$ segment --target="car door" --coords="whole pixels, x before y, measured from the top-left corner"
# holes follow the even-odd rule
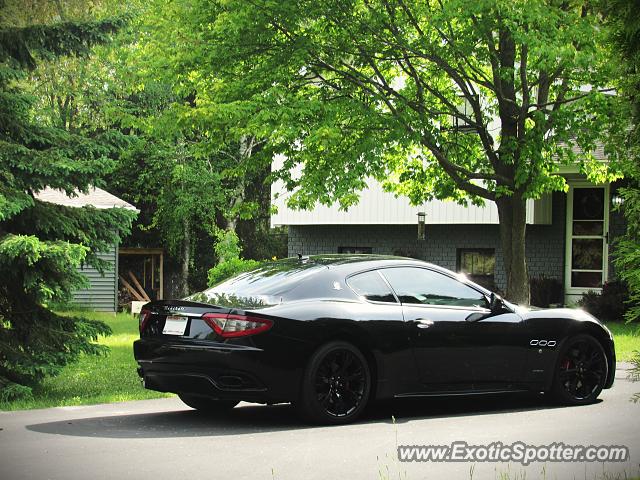
[[[491,316],[486,296],[480,291],[454,277],[428,268],[414,267],[394,267],[380,270],[401,303],[420,378],[425,391],[446,392],[511,388],[511,384],[522,378],[526,348],[524,326],[521,317],[511,311]],[[471,321],[467,319],[485,317],[481,320]]]
[[[392,395],[401,392],[412,392],[420,385],[412,348],[410,340],[407,334],[407,325],[404,318],[401,304],[382,275],[376,270],[368,270],[349,276],[346,281],[350,288],[360,297],[363,302],[358,308],[357,316],[364,325],[370,336],[375,339],[374,352],[377,356],[378,392],[384,396],[388,393]]]

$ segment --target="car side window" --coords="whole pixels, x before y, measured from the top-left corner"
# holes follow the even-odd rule
[[[396,299],[388,285],[382,278],[377,271],[370,271],[354,275],[347,279],[347,283],[355,293],[371,301],[394,303],[397,303]]]
[[[407,267],[381,269],[381,272],[395,291],[401,303],[466,307],[475,307],[488,308],[486,297],[480,292],[453,278],[428,269]]]

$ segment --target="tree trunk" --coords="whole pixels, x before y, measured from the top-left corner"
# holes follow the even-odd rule
[[[237,216],[234,216],[226,219],[227,221],[226,228],[228,231],[232,231],[236,234],[238,220]]]
[[[183,227],[182,252],[180,266],[180,274],[178,288],[178,292],[179,296],[183,297],[189,294],[188,280],[189,276],[190,256],[190,246],[191,248],[190,239],[190,227],[189,220],[185,218],[183,221]]]
[[[525,252],[526,212],[526,201],[523,197],[521,192],[516,192],[511,196],[502,197],[496,200],[499,215],[500,227],[500,232],[507,283],[506,298],[511,301],[523,305],[528,305],[530,299],[529,280]]]
[[[246,190],[245,180],[242,180],[238,182],[235,193],[231,198],[228,207],[229,209],[225,216],[226,224],[226,230],[235,233],[237,236],[237,230],[238,222],[240,218],[239,214],[239,210],[245,200]],[[240,140],[238,154],[239,163],[248,161],[252,155],[256,144],[255,137],[244,135]],[[222,260],[219,258],[218,263]]]

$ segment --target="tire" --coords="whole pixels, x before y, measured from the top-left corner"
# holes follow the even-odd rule
[[[313,423],[333,425],[349,423],[355,420],[362,412],[366,406],[369,399],[371,387],[371,375],[367,361],[363,355],[356,347],[349,343],[341,341],[333,341],[322,346],[312,356],[305,370],[301,387],[300,398],[296,405],[299,411],[304,418]]]
[[[605,385],[608,373],[608,361],[602,345],[593,337],[587,334],[579,334],[568,339],[561,348],[556,364],[551,392],[553,398],[561,404],[570,405],[583,405],[593,403],[597,398]]]
[[[186,405],[201,412],[209,414],[221,414],[229,411],[235,407],[239,402],[234,400],[223,400],[215,399],[203,396],[179,393],[178,396]]]

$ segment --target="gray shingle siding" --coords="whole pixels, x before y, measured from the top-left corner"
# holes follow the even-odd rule
[[[107,261],[111,264],[111,268],[101,274],[93,267],[86,265],[78,270],[87,277],[90,283],[90,288],[76,291],[73,295],[73,301],[75,305],[93,310],[100,311],[115,312],[117,309],[117,256],[117,246],[115,245],[107,252],[99,254],[100,258]]]
[[[504,291],[506,284],[498,225],[461,225],[426,225],[426,241],[417,241],[417,225],[339,225],[289,226],[288,249],[290,257],[300,253],[305,255],[337,253],[340,246],[361,247],[371,247],[374,254],[394,254],[419,258],[453,270],[457,269],[457,250],[463,248],[494,248],[496,254],[495,281],[497,288]],[[530,275],[535,277],[541,275],[562,280],[564,272],[565,228],[565,195],[561,193],[554,193],[553,200],[552,225],[527,225],[527,245],[526,252]]]

